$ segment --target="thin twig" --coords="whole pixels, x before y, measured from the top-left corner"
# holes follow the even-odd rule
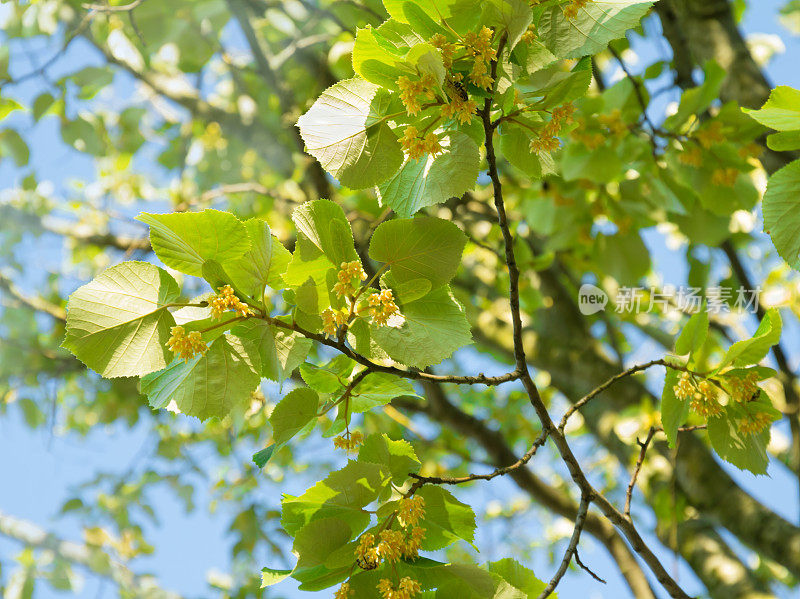
[[[594,572],[586,565],[580,559],[577,547],[574,554],[575,563],[580,567],[586,572],[593,578],[597,581],[603,584],[607,584],[606,580],[600,577]]]
[[[565,574],[573,557],[577,551],[581,533],[585,524],[586,518],[591,500],[591,496],[587,493],[583,493],[575,522],[574,529],[569,544],[556,573],[547,585],[538,596],[537,599],[545,599],[551,595],[562,578]]]
[[[664,359],[657,359],[646,363],[634,366],[612,377],[602,384],[594,389],[578,401],[573,404],[565,413],[560,422],[558,428],[561,433],[563,433],[568,420],[575,412],[579,410],[595,397],[607,389],[619,380],[648,369],[654,366],[662,366],[684,372],[688,372],[703,377],[702,373],[695,372],[683,366],[668,361]]]
[[[657,430],[655,427],[651,427],[644,442],[639,441],[637,437],[637,442],[640,446],[641,449],[629,484],[627,488],[624,510],[624,515],[629,519],[631,518],[630,513],[632,497],[633,491],[635,487],[636,481],[641,470],[645,457],[647,449]]]
[[[426,484],[449,485],[454,485],[461,484],[478,480],[490,480],[498,476],[508,474],[528,463],[534,456],[539,448],[545,444],[548,435],[548,431],[543,431],[540,435],[534,442],[529,450],[519,459],[511,465],[503,467],[499,467],[490,473],[484,474],[472,474],[460,477],[428,477],[412,473],[408,475],[421,483],[419,486]]]

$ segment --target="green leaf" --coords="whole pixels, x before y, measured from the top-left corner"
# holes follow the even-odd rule
[[[741,108],[744,112],[763,125],[779,131],[800,131],[800,91],[787,86],[777,86],[771,92],[767,101],[761,109],[755,109]]]
[[[203,275],[202,264],[208,260],[214,260],[224,268],[244,255],[251,247],[246,227],[232,213],[208,209],[198,213],[192,212],[160,214],[141,213],[136,219],[150,226],[150,239],[154,252],[164,264],[181,272],[198,277]]]
[[[561,5],[554,5],[545,9],[540,18],[537,28],[537,33],[542,41],[558,58],[575,58],[596,54],[605,49],[610,41],[623,37],[628,30],[637,26],[641,18],[646,15],[653,3],[651,0],[592,0],[579,9],[577,16],[573,19],[566,18]]]
[[[17,110],[24,110],[23,106],[14,100],[6,97],[7,98],[0,98],[0,122],[2,122],[8,115]]]
[[[268,224],[260,219],[254,218],[244,222],[250,242],[250,250],[241,258],[227,266],[226,272],[230,276],[232,287],[243,290],[248,297],[256,298],[260,303],[265,286],[269,286],[277,289],[284,287],[282,276],[285,272],[291,259],[291,253],[271,233]]]
[[[500,138],[500,148],[502,153],[509,163],[520,170],[526,175],[533,180],[540,179],[542,175],[542,165],[536,154],[530,151],[530,138],[520,126],[511,125],[503,128]]]
[[[28,145],[18,132],[13,129],[0,130],[0,156],[10,156],[19,168],[28,164],[30,155]]]
[[[317,566],[323,565],[331,554],[348,542],[351,537],[351,529],[346,521],[335,517],[330,517],[310,522],[296,533],[293,546],[293,552],[299,557],[293,576],[299,580],[309,580],[308,571]]]
[[[292,218],[298,230],[304,237],[303,241],[308,241],[311,245],[301,242],[296,250],[295,255],[299,252],[301,260],[308,261],[317,258],[322,252],[337,269],[342,262],[354,261],[359,259],[355,247],[351,228],[342,208],[337,204],[329,200],[315,200],[304,203],[293,212]]]
[[[176,359],[166,369],[143,377],[141,381],[142,392],[147,395],[150,404],[154,409],[166,408],[172,405],[184,414],[204,420],[214,417],[222,419],[236,407],[245,405],[260,381],[260,367],[257,351],[243,344],[240,339],[227,333],[214,341],[204,355],[199,354],[188,361]]]
[[[290,576],[293,570],[272,569],[268,567],[262,568],[262,578],[261,589],[278,583]]]
[[[293,535],[311,521],[333,517],[340,518],[349,525],[353,534],[357,534],[369,524],[370,516],[363,508],[376,500],[390,482],[390,475],[383,465],[349,460],[347,465],[340,470],[332,473],[323,480],[318,482],[299,497],[286,496],[282,503],[281,524],[288,534]]]
[[[343,185],[357,190],[379,184],[397,171],[403,161],[403,153],[399,141],[386,122],[389,94],[378,86],[359,77],[338,82],[323,92],[306,114],[300,117],[297,123],[308,152],[318,160],[323,167]]]
[[[767,136],[767,145],[771,150],[778,151],[791,151],[800,150],[800,130],[796,131],[790,131],[774,133]]]
[[[535,599],[546,587],[545,583],[538,579],[535,575],[533,571],[520,564],[515,560],[511,558],[506,558],[495,562],[491,562],[486,565],[488,571],[499,576],[508,583],[525,594],[525,598]],[[552,597],[558,597],[554,593]]]
[[[350,406],[350,412],[354,413],[365,412],[369,410],[386,404],[396,397],[403,396],[419,397],[409,381],[388,373],[372,373],[365,377],[356,388],[351,397]]]
[[[149,263],[130,261],[111,267],[87,284],[81,287],[70,296],[67,307],[66,336],[62,346],[69,350],[90,368],[107,378],[142,375],[164,368],[173,358],[166,345],[176,321],[166,307],[179,299],[180,291],[177,282],[165,271]]]
[[[681,372],[671,368],[666,368],[666,375],[661,400],[661,414],[662,426],[665,432],[670,447],[674,448],[676,443],[678,428],[684,424],[689,414],[689,402],[676,397],[674,387],[678,382],[681,375]]]
[[[366,28],[358,28],[352,52],[352,63],[354,72],[365,80],[383,87],[391,89],[396,88],[396,81],[403,72],[403,57],[408,48],[405,43],[401,43],[399,47],[391,44],[381,33],[382,28],[373,29],[369,24]]]
[[[707,336],[709,325],[708,313],[704,310],[701,310],[691,316],[681,333],[676,341],[675,349],[675,353],[679,355],[694,354],[701,348]]]
[[[313,389],[321,393],[334,393],[344,389],[343,379],[335,373],[322,367],[319,367],[309,363],[304,363],[300,365],[300,374],[306,384]]]
[[[455,276],[467,239],[463,232],[452,222],[434,217],[420,217],[411,219],[396,219],[382,223],[375,231],[370,242],[369,257],[390,266],[393,279],[399,284],[419,279],[424,279],[430,282],[432,288],[439,287],[447,283]]]
[[[490,20],[489,24],[496,24],[501,31],[504,30],[507,32],[507,49],[510,51],[516,46],[523,34],[531,23],[533,18],[530,1],[526,0],[492,0],[486,4]]]
[[[459,197],[474,186],[479,171],[480,155],[476,143],[464,133],[455,131],[441,135],[440,142],[443,148],[443,152],[435,156],[429,154],[416,160],[406,159],[399,171],[384,180],[379,186],[380,205],[389,206],[400,216],[410,216],[422,208],[444,202],[452,197]]]
[[[686,122],[692,115],[696,115],[706,110],[719,95],[722,84],[728,73],[714,61],[710,61],[705,64],[704,71],[705,78],[702,84],[684,91],[681,97],[677,112],[666,119],[663,125],[670,130],[675,130]]]
[[[234,331],[236,335],[253,343],[258,349],[262,370],[262,376],[281,383],[305,360],[314,341],[296,333],[270,324],[262,320],[249,320],[237,327]]]
[[[300,387],[293,390],[282,399],[275,407],[269,418],[272,429],[273,438],[275,445],[280,446],[287,442],[316,418],[319,405],[319,396],[314,390],[306,387]]]
[[[422,549],[428,551],[439,550],[461,539],[472,544],[476,525],[474,512],[471,507],[457,500],[449,491],[437,486],[424,486],[416,493],[425,499],[425,516],[419,525],[427,531],[422,545]]]
[[[264,449],[257,452],[253,454],[252,459],[258,468],[262,468],[268,463],[275,451],[276,445],[273,443],[268,446]]]
[[[769,427],[757,435],[747,435],[740,432],[736,422],[736,409],[740,407],[734,404],[726,406],[718,417],[708,419],[708,436],[713,448],[721,458],[740,469],[748,470],[754,474],[766,474],[769,459],[766,450],[770,437]]]
[[[796,160],[777,171],[770,177],[762,205],[765,231],[768,232],[780,256],[794,269],[800,269],[800,237],[797,233],[800,225],[800,160]]]
[[[35,121],[39,120],[48,113],[51,113],[51,109],[55,107],[56,103],[56,100],[52,94],[46,92],[39,95],[33,103],[32,114]]]
[[[780,340],[782,325],[780,314],[777,308],[771,308],[766,313],[759,326],[751,339],[747,339],[736,342],[728,349],[717,369],[731,364],[738,367],[756,364],[766,356],[772,346],[776,345]]]
[[[408,473],[419,471],[420,463],[410,443],[404,440],[393,440],[384,434],[374,434],[367,437],[359,450],[358,461],[380,464],[384,466],[391,474],[395,484],[402,485],[408,478]]]
[[[421,368],[436,364],[449,357],[458,349],[472,342],[470,327],[463,308],[454,297],[448,286],[442,286],[432,291],[423,298],[406,304],[399,298],[402,305],[401,310],[406,321],[398,328],[390,326],[378,327],[371,324],[370,332],[373,339],[392,359],[409,366]]]

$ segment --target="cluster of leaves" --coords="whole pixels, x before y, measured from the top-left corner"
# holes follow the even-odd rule
[[[472,189],[480,168],[479,145],[485,141],[485,119],[490,119],[501,135],[500,147],[507,160],[535,178],[555,172],[552,151],[558,148],[557,134],[563,131],[559,109],[568,115],[571,109],[559,108],[585,95],[591,80],[591,60],[568,61],[595,53],[636,24],[653,3],[646,1],[583,2],[572,11],[567,10],[571,3],[546,2],[533,7],[525,0],[499,0],[482,4],[470,0],[385,2],[390,18],[377,28],[368,27],[358,30],[353,51],[353,68],[358,77],[339,82],[324,92],[298,123],[308,151],[344,186],[357,189],[377,186],[380,202],[404,217]],[[495,70],[489,73],[489,61],[496,60]]]
[[[764,228],[771,236],[778,253],[795,269],[800,269],[800,239],[797,235],[800,219],[796,210],[797,198],[800,191],[800,159],[791,162],[776,172],[770,177],[763,201]],[[763,107],[757,110],[742,109],[762,125],[778,131],[767,136],[767,146],[774,151],[800,151],[800,91],[786,86],[778,86],[771,92],[770,97]]]
[[[294,538],[293,551],[298,559],[293,570],[264,569],[262,574],[264,586],[275,584],[289,576],[299,581],[301,590],[314,591],[341,584],[336,598],[439,597],[463,596],[476,599],[490,597],[535,597],[545,586],[529,571],[511,558],[480,566],[466,564],[449,564],[418,556],[418,551],[439,551],[460,540],[472,543],[476,524],[473,510],[440,487],[426,486],[403,494],[397,490],[407,485],[408,473],[419,469],[419,461],[408,441],[393,441],[386,435],[374,434],[366,438],[356,458],[299,496],[284,496],[281,525]],[[407,529],[420,530],[422,538],[409,550]],[[404,589],[410,594],[393,594]],[[435,589],[436,593],[423,592]]]
[[[456,225],[436,218],[388,221],[375,230],[370,248],[371,258],[384,264],[378,285],[393,292],[402,310],[402,319],[382,325],[358,314],[337,332],[342,338],[336,342],[325,336],[322,314],[331,308],[341,309],[348,299],[334,292],[339,264],[360,261],[354,247],[350,226],[340,206],[322,199],[301,205],[293,215],[299,233],[294,254],[283,247],[260,218],[242,222],[230,213],[208,210],[199,213],[143,214],[138,219],[150,225],[153,250],[165,265],[177,271],[204,279],[219,293],[183,301],[177,281],[164,269],[146,262],[125,262],[110,268],[70,296],[64,345],[88,366],[107,378],[141,376],[141,387],[153,407],[168,407],[197,418],[223,417],[246,402],[263,377],[281,382],[306,360],[313,339],[335,345],[346,340],[366,365],[387,359],[420,369],[439,362],[472,340],[462,306],[455,300],[447,284],[454,275],[466,240]],[[317,391],[327,397],[340,394],[364,366],[344,354],[322,367],[305,366],[300,370],[318,404]],[[351,410],[362,411],[411,390],[395,375],[378,372],[360,377],[358,393],[353,393]],[[176,357],[181,340],[193,337],[198,347]],[[273,291],[283,291],[282,301],[270,302]]]
[[[706,425],[712,446],[720,457],[742,469],[746,469],[756,474],[765,474],[768,463],[767,447],[770,437],[770,425],[781,418],[781,414],[773,405],[765,390],[758,386],[758,382],[774,377],[777,373],[772,369],[757,364],[765,358],[771,347],[779,342],[782,328],[779,312],[775,309],[769,309],[752,338],[739,341],[730,346],[713,369],[697,372],[708,364],[708,353],[706,347],[709,325],[708,312],[702,311],[692,315],[675,343],[675,356],[670,358],[662,396],[662,423],[670,445],[675,446],[679,428],[689,420]]]

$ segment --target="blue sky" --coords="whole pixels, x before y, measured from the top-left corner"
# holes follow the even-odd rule
[[[47,428],[31,431],[23,424],[19,411],[11,409],[0,421],[0,511],[32,521],[67,538],[80,539],[81,530],[75,521],[57,516],[60,506],[70,495],[70,489],[100,472],[124,472],[151,440],[146,421],[131,430],[120,426],[98,427],[84,438]],[[137,560],[132,566],[139,572],[149,571],[157,575],[163,587],[194,597],[209,596],[205,575],[211,570],[228,571],[231,540],[225,534],[231,515],[223,509],[211,515],[207,509],[210,497],[205,484],[198,484],[197,509],[189,515],[169,491],[155,491],[161,524],[148,529],[149,539],[157,548],[154,556]],[[24,134],[31,144],[32,166],[40,180],[49,180],[56,191],[68,195],[73,180],[91,180],[94,172],[92,161],[61,143],[55,119],[45,119]],[[777,22],[777,8],[783,3],[772,0],[762,0],[747,12],[743,27],[746,33],[767,33],[780,35],[787,51],[774,57],[767,70],[773,83],[800,86],[800,69],[796,68],[800,52],[800,39],[791,37]],[[582,543],[581,558],[610,583],[602,588],[582,572],[570,571],[560,587],[561,597],[624,597],[623,583],[602,548],[587,536]],[[742,486],[789,519],[796,522],[798,511],[796,483],[779,467],[770,468],[771,477],[755,477],[729,469]],[[38,276],[32,271],[21,283],[32,291],[48,272],[57,272],[63,267],[57,239],[43,237],[25,244],[26,260],[38,266]],[[514,540],[514,529],[499,520],[481,528],[481,539],[488,548],[482,559],[499,559]],[[480,506],[499,499],[504,503],[521,494],[510,481],[497,479],[490,484],[473,486],[465,495]],[[78,40],[51,70],[52,77],[75,71],[80,64],[101,64],[87,44]],[[680,283],[684,275],[674,258],[655,234],[647,238],[665,282]],[[0,162],[0,191],[14,187],[26,173],[5,160]],[[640,55],[640,62],[631,66],[635,72],[647,65],[664,47],[639,40],[634,47]],[[538,508],[516,525],[525,524],[525,538],[546,538]],[[90,577],[79,596],[116,597],[114,587]],[[290,475],[280,487],[265,482],[263,493],[300,492],[307,481]],[[27,102],[47,88],[41,80],[34,80],[14,88],[13,94]],[[541,578],[548,578],[555,569],[545,548],[530,564]],[[106,103],[127,95],[134,89],[131,79],[123,74],[115,78],[114,97],[99,100]],[[20,545],[0,538],[0,561],[6,569]],[[39,39],[31,46],[38,57],[48,56],[58,48]],[[292,582],[280,587],[286,597],[330,596],[330,592],[315,594],[292,592]],[[303,449],[310,457],[327,447],[312,437]],[[656,348],[644,347],[636,353],[635,362],[658,357]],[[143,160],[137,166],[155,178],[169,176]],[[537,472],[546,477],[558,466],[546,461],[536,464]],[[64,596],[42,585],[35,596],[44,598]],[[678,573],[689,589],[695,584],[690,573],[682,567]],[[80,277],[75,273],[64,281],[65,291],[81,283]],[[31,67],[22,60],[13,65],[16,72],[25,72]],[[576,446],[587,455],[593,450],[583,439]],[[459,357],[466,365],[475,360],[467,351]],[[661,552],[666,564],[674,563],[668,552]],[[563,541],[554,549],[557,556],[563,549]]]

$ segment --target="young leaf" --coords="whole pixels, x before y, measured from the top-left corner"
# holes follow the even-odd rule
[[[272,569],[268,567],[264,567],[262,570],[262,578],[261,589],[278,583],[290,576],[293,570]]]
[[[365,80],[391,90],[396,87],[396,81],[403,72],[403,57],[408,47],[404,44],[399,48],[393,48],[390,43],[380,34],[380,29],[376,30],[369,26],[358,29],[352,52],[352,63],[354,72]]]
[[[141,213],[136,219],[150,226],[150,239],[154,252],[164,264],[181,272],[198,277],[203,275],[203,263],[208,260],[214,260],[223,267],[243,256],[250,248],[250,243],[245,226],[231,213],[208,209],[198,213],[189,212],[161,214]]]
[[[295,254],[301,253],[300,259],[307,262],[319,256],[318,252],[324,254],[337,269],[341,263],[359,259],[355,247],[351,228],[342,208],[337,204],[329,200],[315,200],[304,203],[293,211],[292,218],[298,230],[304,237],[303,241],[309,242],[301,245],[296,249]]]
[[[288,534],[293,535],[310,521],[333,517],[340,518],[348,524],[353,534],[357,534],[369,524],[370,516],[363,508],[377,498],[390,482],[390,475],[383,465],[357,462],[350,460],[344,468],[331,474],[298,497],[286,496],[282,503],[281,525]]]
[[[307,113],[300,117],[297,124],[308,152],[318,160],[324,169],[346,186],[356,189],[371,187],[385,180],[399,168],[403,160],[403,154],[399,141],[386,122],[389,99],[389,93],[374,84],[359,78],[353,78],[337,83],[323,92]]]
[[[800,188],[800,160],[795,160],[772,175],[769,179],[767,189],[763,199],[764,228],[769,234],[780,256],[794,269],[800,269],[800,236],[796,234],[800,226],[800,203],[797,196]]]
[[[370,242],[369,253],[371,258],[390,266],[393,279],[399,284],[421,278],[428,280],[433,288],[439,287],[447,283],[455,276],[467,238],[454,223],[434,217],[421,217],[412,219],[395,219],[381,224],[375,231]]]
[[[404,440],[392,440],[386,435],[373,434],[367,437],[359,450],[358,461],[374,463],[383,465],[390,472],[395,483],[401,485],[407,480],[409,473],[418,471],[420,463],[410,443]]]
[[[428,486],[421,487],[417,494],[425,499],[425,516],[419,525],[426,530],[425,538],[421,547],[428,552],[444,548],[460,539],[472,543],[476,526],[474,513],[471,507],[459,501],[448,491],[438,486]]]
[[[470,137],[463,133],[455,131],[443,135],[441,141],[443,152],[435,156],[429,154],[416,160],[406,159],[399,171],[383,179],[379,186],[379,193],[381,204],[390,207],[401,217],[411,216],[423,207],[442,203],[452,197],[459,197],[474,186],[479,171],[480,157],[478,147]]]
[[[372,373],[365,377],[353,392],[350,401],[350,412],[354,413],[365,412],[369,410],[386,404],[396,397],[403,396],[419,397],[408,380],[400,378],[392,374],[384,373]]]
[[[166,408],[173,404],[181,413],[204,420],[215,417],[220,419],[229,414],[235,407],[244,405],[260,381],[260,365],[257,351],[243,344],[239,338],[227,333],[213,342],[205,354],[198,354],[187,362],[176,358],[166,369],[143,377],[141,381],[142,392],[147,395],[150,404],[154,409]]]
[[[522,565],[512,558],[506,558],[495,562],[491,562],[486,565],[488,571],[499,576],[508,583],[525,594],[525,597],[536,598],[545,589],[546,585],[534,575],[534,572]]]
[[[242,290],[248,296],[254,298],[260,302],[266,286],[279,289],[284,287],[282,276],[285,272],[291,259],[291,253],[273,236],[267,223],[261,219],[253,218],[244,222],[250,242],[250,251],[227,267],[226,272],[230,277],[232,286]]]
[[[166,347],[171,327],[176,324],[166,306],[179,300],[180,292],[177,282],[165,271],[149,263],[130,261],[109,268],[89,283],[76,290],[68,301],[66,337],[62,345],[88,366],[106,378],[143,375],[167,367],[173,356]]]
[[[680,355],[693,354],[701,348],[707,336],[709,325],[708,313],[704,310],[701,310],[691,316],[681,333],[676,341],[675,350],[675,354]]]
[[[756,435],[748,435],[740,432],[735,420],[735,416],[730,406],[726,406],[718,417],[708,419],[708,436],[713,448],[720,457],[734,465],[739,469],[748,470],[754,474],[766,474],[769,459],[766,450],[770,437],[770,432],[769,428]]]
[[[605,49],[610,41],[623,37],[627,30],[637,26],[641,18],[646,15],[653,3],[651,0],[594,0],[579,8],[576,18],[567,18],[561,5],[553,5],[545,9],[540,18],[537,29],[540,38],[552,53],[561,58],[575,58],[595,54]]]
[[[391,326],[378,327],[374,325],[370,326],[370,336],[392,359],[412,367],[423,368],[440,362],[449,357],[458,349],[472,342],[470,327],[465,315],[464,309],[454,297],[448,286],[442,286],[432,291],[424,297],[413,302],[402,304],[401,311],[406,320],[399,329]]]
[[[254,344],[259,353],[263,376],[277,382],[282,383],[306,358],[313,342],[299,334],[270,324],[262,320],[249,320],[235,328],[234,334]]]
[[[314,390],[304,387],[298,387],[285,396],[275,407],[269,418],[272,429],[272,434],[275,445],[279,446],[285,444],[317,416],[317,411],[319,407],[319,396]]]
[[[675,394],[674,387],[678,382],[682,372],[667,367],[666,372],[665,381],[662,393],[661,410],[661,414],[662,426],[665,432],[670,447],[674,448],[676,443],[678,428],[684,424],[689,414],[689,410],[690,406],[688,401],[677,398]]]
[[[779,131],[800,131],[800,91],[787,86],[777,86],[771,92],[768,100],[761,109],[754,109],[742,108],[742,111],[763,125]]]
[[[738,367],[756,364],[766,356],[772,346],[779,342],[782,328],[780,313],[775,307],[767,311],[758,328],[751,339],[747,339],[736,342],[730,347],[724,356],[718,369],[731,364]]]

